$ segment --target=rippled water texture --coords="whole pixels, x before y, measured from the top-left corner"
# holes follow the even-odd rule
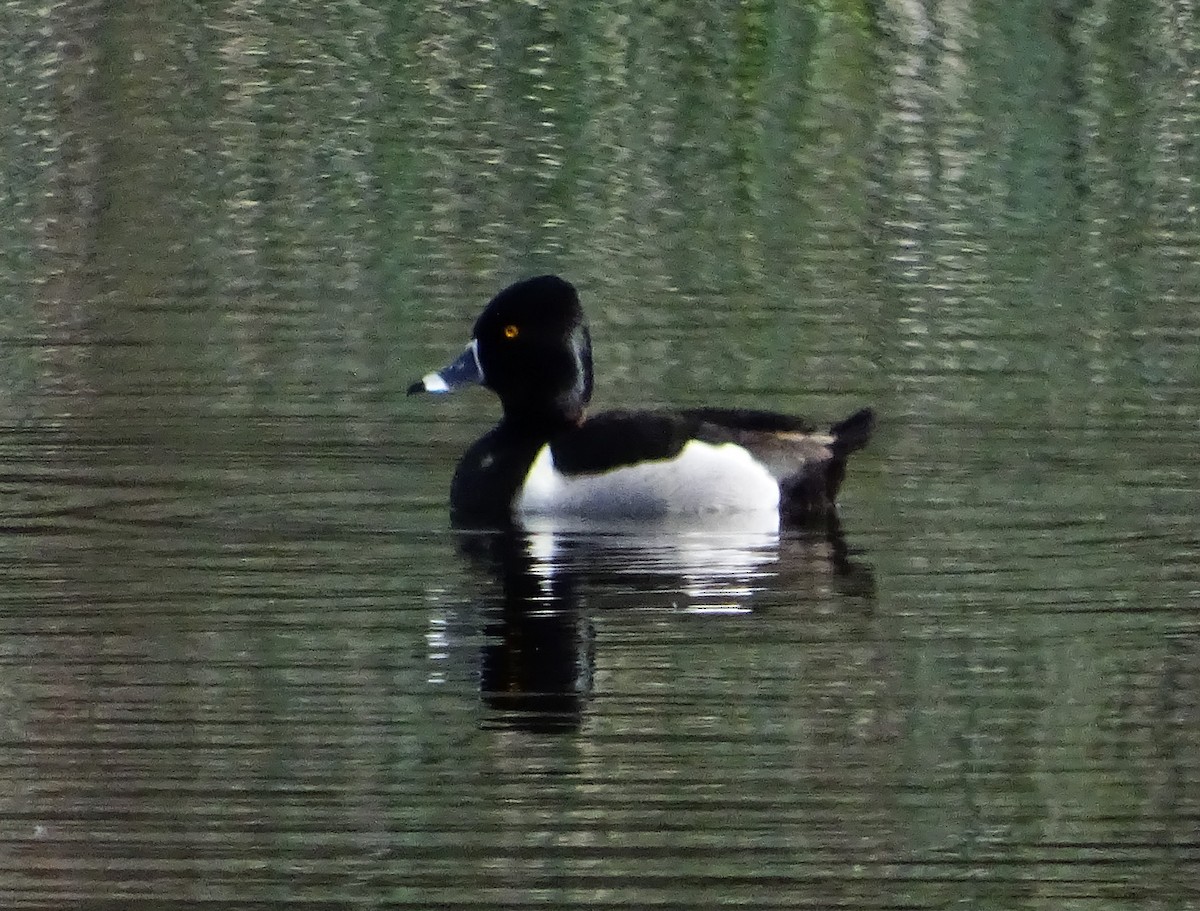
[[[914,908],[1200,908],[1200,356],[1200,16],[1192,0],[1030,3],[553,3],[165,2],[0,4],[0,908]],[[832,422],[869,403],[881,414],[878,436],[849,468],[839,530],[543,527],[526,534],[451,530],[445,497],[455,459],[498,413],[487,392],[409,400],[406,385],[460,349],[483,302],[509,280],[558,271],[580,286],[595,342],[598,407],[705,404],[773,408]]]

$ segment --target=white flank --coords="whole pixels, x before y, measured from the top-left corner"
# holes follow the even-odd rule
[[[445,393],[450,391],[450,388],[440,374],[435,371],[426,375],[422,379],[422,383],[425,391],[429,393]]]
[[[677,457],[669,460],[648,462],[594,474],[566,476],[556,470],[549,445],[542,448],[532,464],[515,504],[518,515],[571,515],[619,519],[643,519],[723,513],[769,513],[777,517],[780,491],[774,477],[744,449],[731,443],[715,445],[690,440]]]

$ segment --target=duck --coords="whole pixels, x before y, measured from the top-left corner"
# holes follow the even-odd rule
[[[500,400],[502,415],[499,423],[470,446],[459,460],[450,485],[450,513],[454,525],[521,526],[548,516],[598,522],[686,518],[718,527],[748,513],[780,526],[837,520],[837,498],[849,456],[866,445],[876,424],[873,410],[865,407],[824,429],[801,417],[764,410],[723,407],[698,407],[667,410],[623,409],[587,415],[594,379],[591,337],[575,286],[558,275],[542,275],[511,283],[492,298],[474,324],[469,343],[457,359],[411,384],[407,394],[444,394],[477,384],[491,390]]]

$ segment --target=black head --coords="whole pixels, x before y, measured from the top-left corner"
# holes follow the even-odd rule
[[[527,413],[537,417],[547,413],[576,423],[591,397],[593,377],[590,338],[575,288],[568,282],[551,274],[516,282],[495,295],[477,321],[473,331],[485,385],[498,393],[507,416],[518,417]]]
[[[516,282],[498,293],[488,304],[474,326],[472,342],[462,357],[440,373],[428,375],[409,391],[449,391],[467,382],[480,382],[498,394],[507,420],[547,424],[579,422],[592,393],[592,359],[590,338],[575,288],[568,282],[551,274]]]

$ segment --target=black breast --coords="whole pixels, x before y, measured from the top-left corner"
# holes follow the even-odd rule
[[[460,459],[451,484],[450,500],[452,520],[456,525],[475,523],[500,526],[510,523],[512,502],[545,440],[513,433],[501,425],[486,434],[474,443]]]

